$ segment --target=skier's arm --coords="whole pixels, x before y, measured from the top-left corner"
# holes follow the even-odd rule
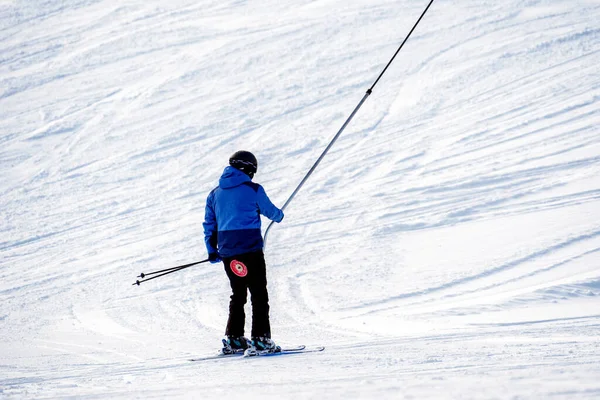
[[[213,207],[213,193],[211,192],[207,199],[205,210],[205,220],[203,224],[204,229],[205,243],[207,249],[208,255],[212,254],[217,253],[217,234],[218,230],[216,218]]]
[[[277,223],[281,222],[284,217],[283,211],[278,208],[271,202],[262,186],[259,186],[257,193],[257,200],[259,208],[260,213],[268,218],[273,221],[277,222]]]

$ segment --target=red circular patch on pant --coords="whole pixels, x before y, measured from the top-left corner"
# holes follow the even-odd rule
[[[245,264],[241,262],[236,260],[232,260],[230,264],[231,269],[234,274],[240,277],[244,277],[246,276],[248,272],[247,268]]]

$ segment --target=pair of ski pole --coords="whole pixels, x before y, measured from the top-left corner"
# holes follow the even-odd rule
[[[142,283],[168,274],[173,273],[192,266],[204,263],[209,261],[209,258],[204,260],[200,261],[179,266],[158,271],[151,272],[147,273],[142,273],[137,277],[143,280],[137,280],[131,285],[138,285],[138,286]],[[146,279],[143,279],[147,277],[152,275],[156,275]]]

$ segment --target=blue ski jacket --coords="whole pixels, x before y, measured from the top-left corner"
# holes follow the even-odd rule
[[[283,211],[273,205],[262,186],[252,182],[250,177],[243,172],[227,165],[219,181],[219,186],[211,191],[206,202],[204,228],[205,242],[208,253],[217,253],[222,257],[232,257],[240,254],[262,250],[263,246],[263,240],[261,232],[261,214],[274,221],[280,223],[284,217]]]

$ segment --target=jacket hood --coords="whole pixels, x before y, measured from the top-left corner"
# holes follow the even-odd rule
[[[236,187],[246,182],[250,182],[251,178],[243,172],[231,166],[227,166],[224,170],[222,175],[219,181],[219,187],[223,189],[227,189],[231,188]]]

